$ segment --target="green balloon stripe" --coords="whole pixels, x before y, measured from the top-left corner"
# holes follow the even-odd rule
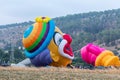
[[[38,38],[30,47],[26,48],[28,51],[29,51],[35,48],[39,43],[42,39],[45,33],[47,26],[47,25],[44,21],[43,26],[43,28],[41,33],[40,34]]]

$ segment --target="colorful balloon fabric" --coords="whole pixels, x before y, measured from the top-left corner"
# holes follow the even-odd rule
[[[50,42],[50,40],[51,40],[54,33],[55,25],[53,21],[54,20],[51,20],[48,18],[43,17],[39,19],[37,17],[36,19],[36,23],[29,27],[25,32],[23,37],[23,41],[22,41],[24,46],[26,50],[25,53],[27,57],[32,58],[39,54],[43,49],[45,49]],[[47,22],[48,21],[50,22]]]
[[[52,65],[50,66],[64,66],[62,67],[66,66],[71,63],[73,58],[74,58],[74,53],[73,55],[72,49],[70,45],[72,41],[72,39],[70,35],[68,34],[62,33],[62,31],[57,27],[55,25],[54,21],[48,17],[38,17],[37,16],[36,21],[32,26],[28,27],[24,33],[22,41],[23,45],[25,48],[25,53],[26,57],[30,58],[32,63],[34,63],[32,64],[39,67],[40,66]]]
[[[87,44],[86,46],[82,47],[80,51],[82,59],[87,63],[92,65],[95,66],[105,66],[103,67],[112,66],[118,66],[116,67],[120,66],[120,61],[118,56],[115,56],[113,52],[109,50],[107,50],[98,46],[91,43]]]

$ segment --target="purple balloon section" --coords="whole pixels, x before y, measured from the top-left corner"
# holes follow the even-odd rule
[[[45,49],[45,50],[41,52],[41,53],[34,57],[35,58],[30,59],[33,65],[37,67],[44,66],[45,66],[49,65],[52,61],[50,54],[50,51],[47,49]]]

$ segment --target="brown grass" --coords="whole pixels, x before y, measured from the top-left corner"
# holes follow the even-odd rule
[[[44,67],[40,68],[30,68],[26,67],[22,68],[18,67],[0,67],[0,80],[120,80],[120,69],[112,69],[114,70],[110,69],[101,70],[95,69],[97,70],[80,69],[76,69],[62,68],[49,67],[43,68]]]

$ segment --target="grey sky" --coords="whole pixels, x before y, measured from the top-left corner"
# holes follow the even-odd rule
[[[22,22],[31,20],[34,21],[34,18],[38,16],[48,16],[53,18],[56,17],[64,16],[69,14],[73,14],[84,13],[92,11],[102,11],[107,10],[116,9],[120,8],[120,0],[0,0],[0,25],[7,24],[15,23],[18,22]]]

